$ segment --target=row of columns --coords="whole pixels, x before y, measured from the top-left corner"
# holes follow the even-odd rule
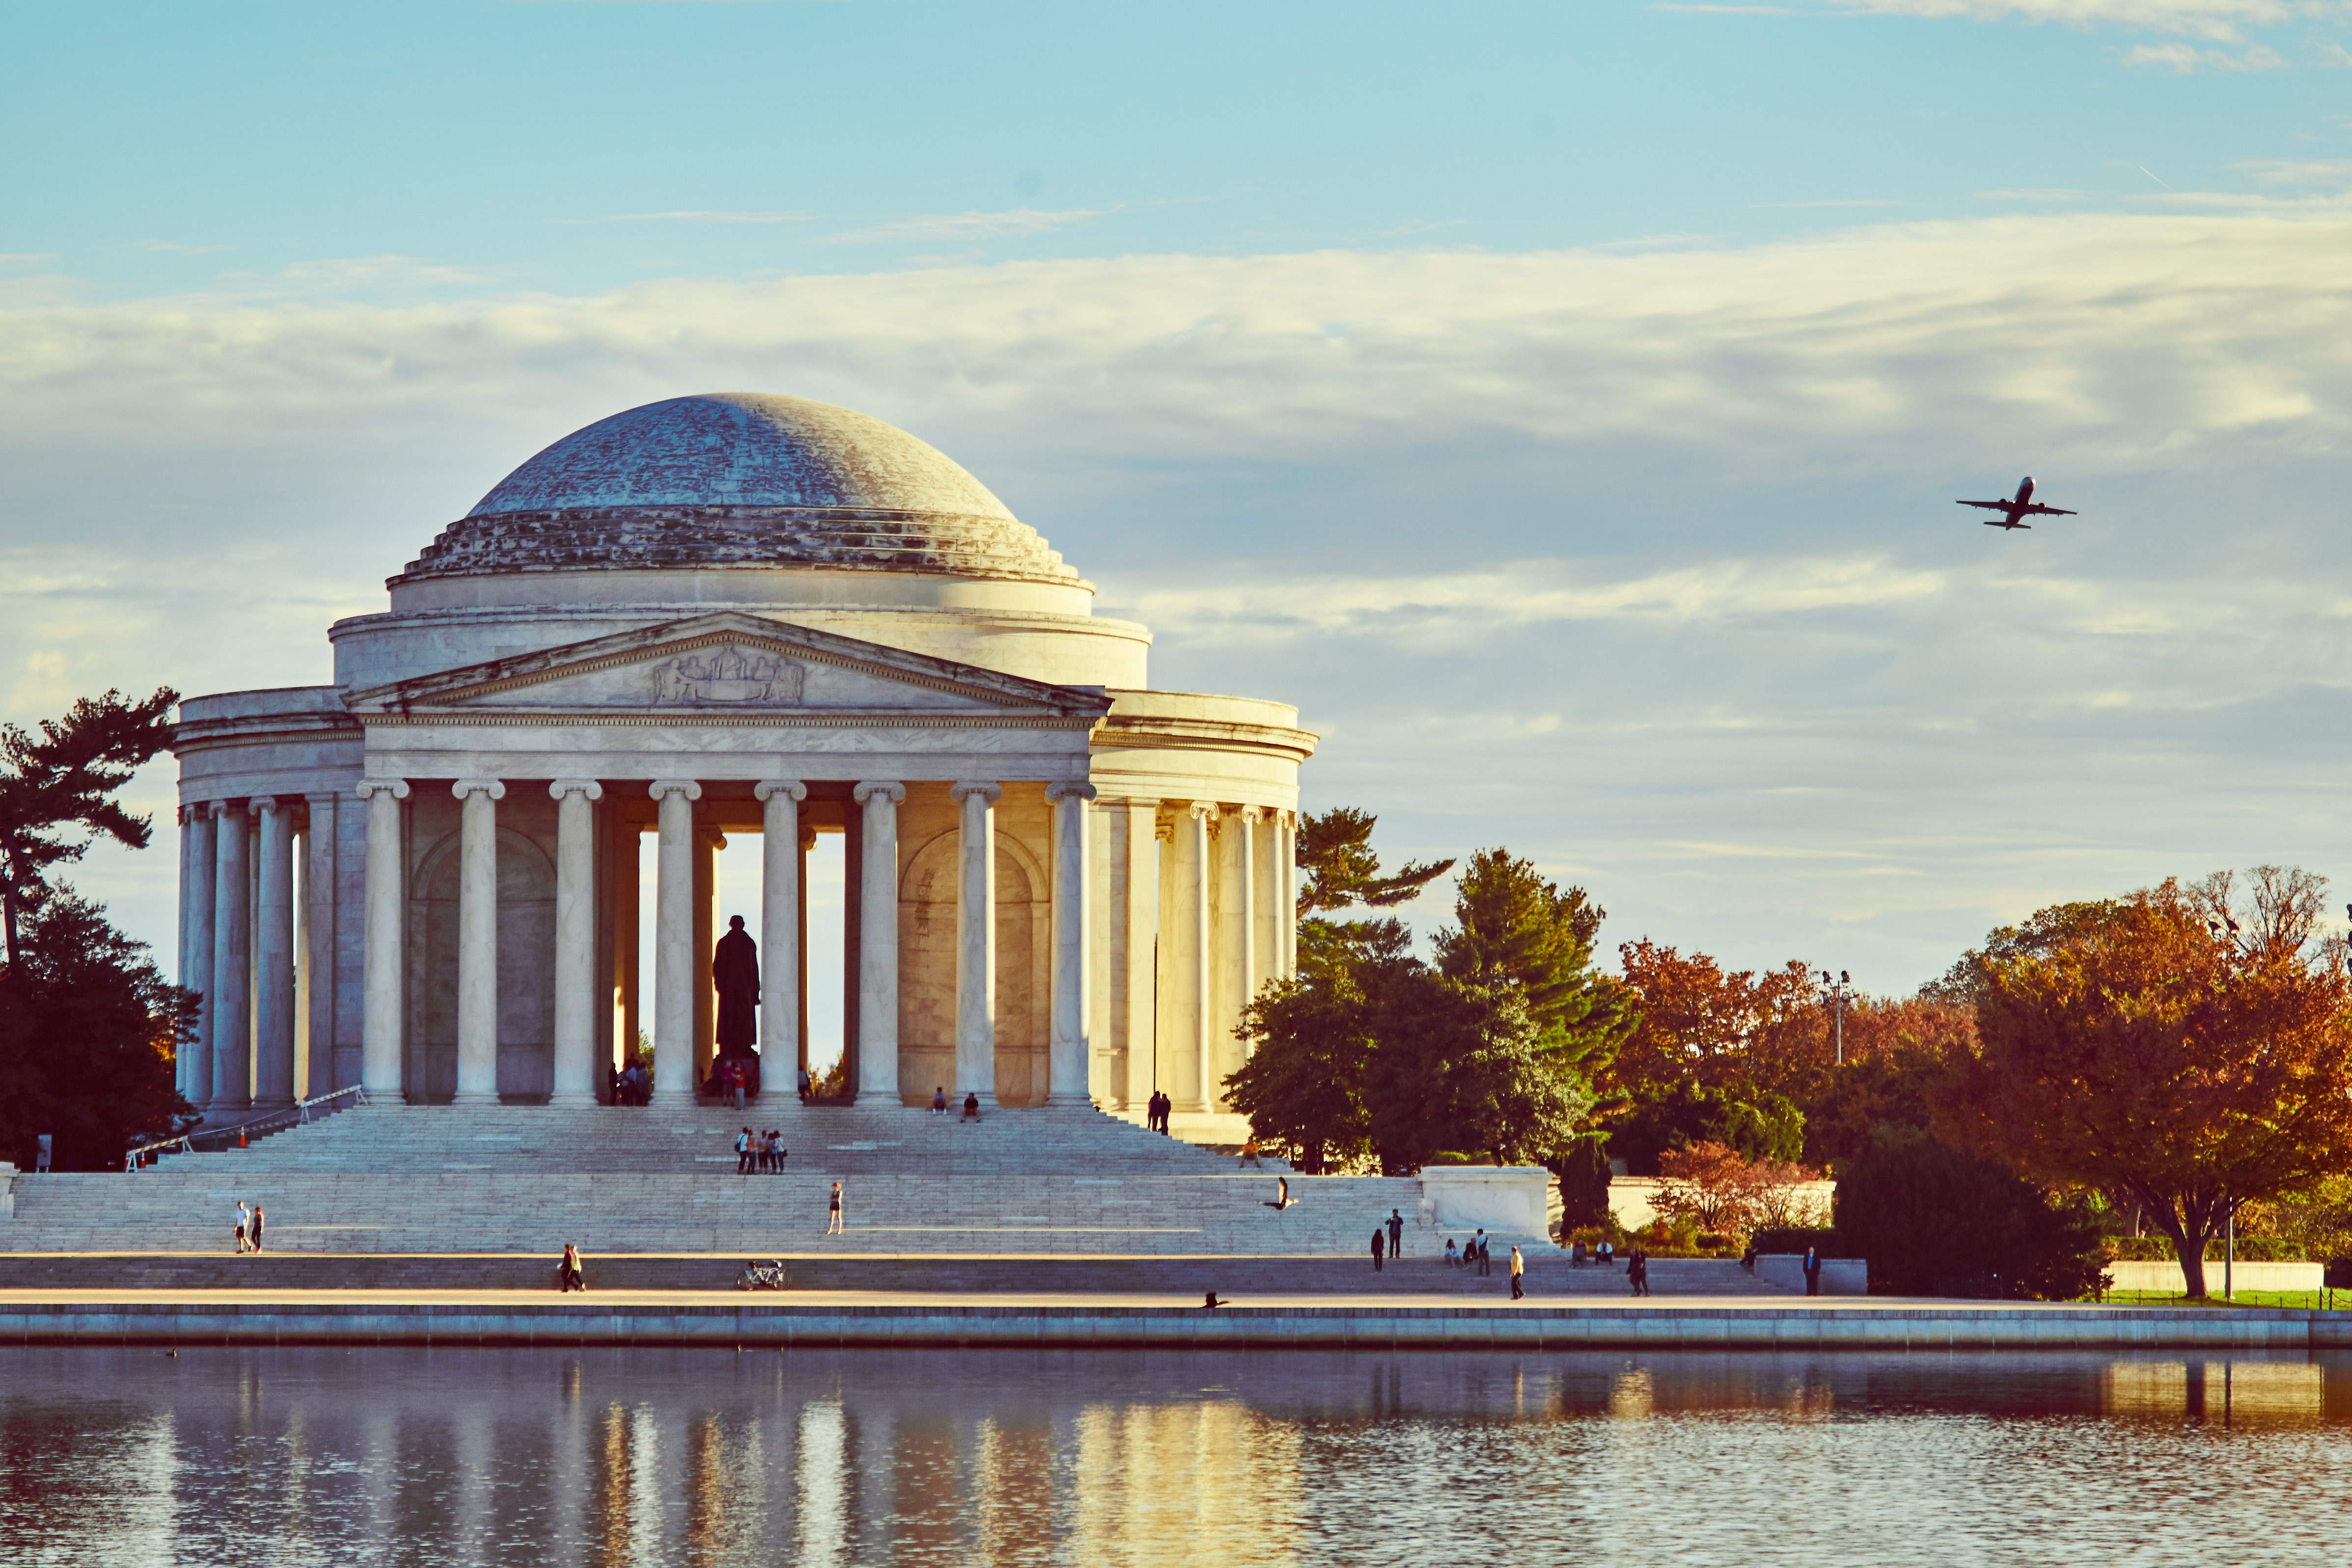
[[[1179,1037],[1167,1042],[1185,1052],[1187,1081],[1168,1085],[1179,1110],[1213,1110],[1220,1080],[1215,1068],[1218,1048],[1268,975],[1288,977],[1297,970],[1295,815],[1246,803],[1229,812],[1216,801],[1194,800],[1179,805],[1170,821],[1169,863],[1162,875],[1161,947],[1165,967],[1161,982],[1174,1005],[1166,1010]],[[1271,824],[1270,854],[1256,852],[1259,825]],[[1212,954],[1223,956],[1227,972],[1220,973]],[[1232,1008],[1220,1007],[1220,996],[1232,998]]]
[[[695,779],[658,779],[647,787],[656,806],[656,848],[653,1030],[656,1104],[690,1105],[697,1074],[695,1007],[708,988],[709,942],[698,940],[694,803],[703,792]],[[898,1097],[898,808],[907,794],[902,781],[866,780],[851,791],[859,810],[859,930],[856,1039],[858,1094]],[[497,803],[507,792],[499,779],[463,779],[452,787],[461,803],[457,1103],[497,1101],[498,937]],[[604,792],[594,780],[557,779],[548,787],[558,806],[555,1035],[551,1104],[593,1103],[595,936],[592,802]],[[398,804],[412,792],[405,779],[363,779],[357,791],[368,804],[362,1081],[371,1097],[402,1097],[405,870]],[[1045,790],[1054,810],[1049,1103],[1084,1103],[1087,1097],[1087,803],[1096,794],[1090,784],[1054,782]],[[956,1056],[958,1089],[995,1103],[993,810],[1002,785],[968,779],[950,788],[961,811]],[[753,788],[763,810],[761,1048],[780,1062],[798,1060],[803,781],[771,779]]]
[[[220,1114],[291,1107],[298,1092],[297,1051],[308,1032],[307,1092],[324,1093],[334,1074],[331,1006],[320,1006],[307,1021],[302,1015],[304,980],[321,1004],[331,995],[318,976],[331,967],[333,946],[333,797],[258,797],[186,803],[181,814],[180,984],[203,997],[195,1035],[178,1051],[174,1086],[194,1107]],[[297,904],[297,867],[307,846],[310,861],[300,880],[309,896]]]

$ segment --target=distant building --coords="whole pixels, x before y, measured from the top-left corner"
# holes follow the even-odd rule
[[[907,433],[846,409],[786,397],[727,393],[656,402],[587,426],[532,456],[389,581],[390,609],[334,624],[335,685],[194,696],[181,705],[182,980],[205,994],[204,1038],[182,1052],[181,1091],[219,1120],[357,1082],[376,1101],[583,1104],[608,1097],[617,1049],[643,1029],[653,1039],[659,1101],[683,1103],[713,1058],[712,852],[725,835],[763,834],[760,1047],[767,1063],[805,1062],[807,987],[842,986],[850,1081],[859,1096],[927,1103],[936,1084],[1001,1105],[1139,1105],[1157,1082],[1183,1112],[1211,1112],[1244,1050],[1232,1032],[1248,996],[1295,964],[1293,848],[1297,769],[1316,743],[1281,703],[1148,690],[1146,628],[1091,614],[1092,588],[958,464]],[[847,833],[845,974],[805,973],[805,850],[824,832]],[[640,854],[656,857],[658,898],[639,907]],[[656,929],[653,972],[638,973],[640,922]]]

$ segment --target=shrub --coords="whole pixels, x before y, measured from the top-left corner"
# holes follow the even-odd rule
[[[1687,1224],[1694,1234],[1700,1228],[1727,1233],[1745,1233],[1760,1223],[1787,1225],[1808,1206],[1800,1200],[1799,1188],[1818,1177],[1817,1173],[1785,1161],[1761,1157],[1752,1161],[1720,1143],[1702,1142],[1685,1148],[1666,1150],[1658,1156],[1665,1183],[1651,1199],[1659,1214]]]
[[[1637,1089],[1633,1108],[1617,1121],[1608,1140],[1608,1154],[1627,1160],[1630,1175],[1660,1175],[1664,1152],[1711,1142],[1726,1145],[1752,1159],[1796,1160],[1803,1148],[1803,1116],[1792,1102],[1780,1095],[1759,1092],[1744,1099],[1683,1080]]]
[[[1873,1288],[1906,1294],[1990,1294],[2022,1299],[2075,1300],[2095,1288],[2106,1253],[2088,1207],[2078,1200],[2058,1200],[2005,1167],[1946,1148],[1921,1131],[1886,1127],[1842,1170],[1836,1206],[1837,1228],[1849,1251],[1869,1259]]]
[[[1852,1255],[1846,1250],[1841,1232],[1834,1228],[1811,1227],[1807,1228],[1769,1228],[1758,1229],[1750,1239],[1750,1248],[1758,1254],[1801,1254],[1813,1248],[1824,1258],[1845,1258]]]

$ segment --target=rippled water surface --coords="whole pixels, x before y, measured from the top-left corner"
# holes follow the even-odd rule
[[[0,1563],[1127,1564],[1436,1563],[2315,1563],[2352,1558],[2352,1359],[1866,1355],[1465,1355],[300,1351],[0,1350]]]

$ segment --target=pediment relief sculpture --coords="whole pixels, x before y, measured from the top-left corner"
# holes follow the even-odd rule
[[[771,654],[747,653],[734,647],[721,647],[704,654],[677,657],[654,664],[647,672],[652,702],[667,706],[750,703],[795,705],[802,701],[807,670],[800,663]]]

